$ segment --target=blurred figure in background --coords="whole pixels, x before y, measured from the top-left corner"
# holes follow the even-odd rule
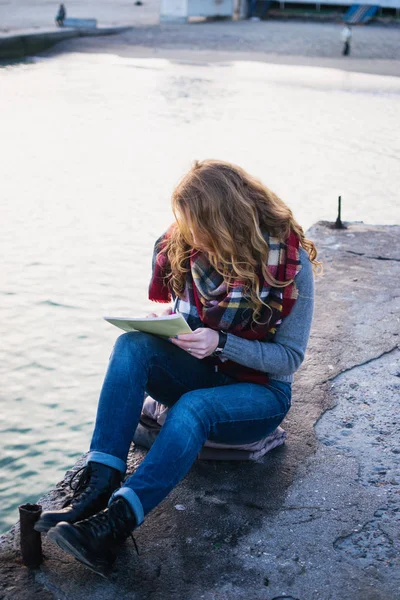
[[[344,45],[343,44],[343,49],[342,54],[346,56],[350,54],[350,45],[352,37],[352,32],[350,26],[346,23],[341,33],[341,39]]]
[[[271,0],[263,0],[261,6],[262,9],[259,17],[255,15],[257,6],[257,0],[248,0],[248,19],[254,21],[259,21],[265,19],[267,15],[269,9],[271,5]]]
[[[255,16],[255,13],[257,0],[248,0],[248,19],[253,20],[259,20],[259,18]]]
[[[64,21],[66,17],[66,10],[64,4],[60,4],[58,11],[58,12],[55,19],[56,23],[59,27],[62,27],[64,25]]]

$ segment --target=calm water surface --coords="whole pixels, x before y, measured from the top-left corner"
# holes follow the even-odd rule
[[[399,132],[400,79],[311,68],[244,63],[194,65],[161,60],[129,59],[113,56],[73,54],[0,69],[0,162],[1,176],[0,227],[3,261],[0,278],[1,402],[0,493],[0,531],[6,530],[17,518],[16,506],[23,501],[33,501],[50,489],[88,446],[104,371],[117,330],[100,319],[104,313],[143,315],[149,306],[146,295],[153,242],[171,221],[169,198],[173,186],[195,158],[215,157],[236,162],[260,177],[289,204],[304,228],[321,219],[334,219],[337,195],[343,195],[344,219],[378,223],[399,223],[398,203],[400,142]]]

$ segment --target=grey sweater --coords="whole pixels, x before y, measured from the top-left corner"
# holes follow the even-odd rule
[[[242,365],[267,373],[271,379],[289,382],[293,382],[293,374],[299,367],[303,361],[311,327],[314,302],[314,279],[311,264],[306,251],[300,248],[301,269],[295,279],[299,294],[291,313],[283,319],[272,342],[267,342],[246,340],[228,332],[227,341],[224,349],[223,356]]]

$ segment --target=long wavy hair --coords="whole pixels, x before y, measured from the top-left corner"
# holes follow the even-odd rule
[[[268,233],[284,242],[292,231],[298,236],[301,246],[307,251],[314,270],[320,267],[314,243],[305,237],[302,227],[296,222],[290,209],[281,199],[258,180],[239,167],[224,161],[208,159],[195,162],[192,168],[179,182],[172,195],[172,208],[177,222],[172,228],[165,247],[171,268],[169,283],[177,296],[182,297],[185,286],[185,277],[190,268],[188,259],[193,248],[207,252],[210,263],[223,277],[228,289],[236,279],[241,281],[254,311],[253,320],[257,323],[264,303],[260,297],[260,281],[257,274],[261,268],[262,275],[269,285],[280,288],[289,285],[292,281],[277,281],[266,267],[269,249],[263,234]]]

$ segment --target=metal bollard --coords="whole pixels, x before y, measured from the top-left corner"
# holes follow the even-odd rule
[[[20,522],[20,546],[24,565],[31,568],[35,568],[39,567],[43,560],[41,540],[41,534],[34,530],[34,526],[41,514],[43,508],[39,505],[30,503],[19,506]]]
[[[335,223],[333,227],[333,228],[338,229],[345,229],[347,228],[343,223],[341,219],[341,196],[339,196],[338,199],[338,215]]]

